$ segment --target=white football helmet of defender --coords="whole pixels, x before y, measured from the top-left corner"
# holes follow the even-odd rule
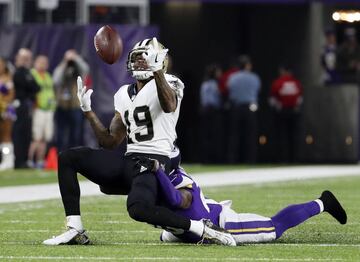
[[[136,60],[139,56],[146,52],[152,47],[157,51],[161,51],[167,49],[159,42],[158,42],[156,38],[150,38],[141,41],[135,44],[131,51],[129,52],[128,57],[127,66],[127,70],[132,73],[132,77],[133,77],[138,80],[145,80],[153,76],[153,72],[152,72],[147,65],[142,68],[135,64]],[[165,74],[167,69],[168,63],[168,56],[167,53],[163,62],[163,66],[162,69]]]

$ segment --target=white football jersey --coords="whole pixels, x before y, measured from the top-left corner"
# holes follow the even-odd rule
[[[174,146],[174,142],[177,137],[175,128],[178,120],[183,93],[184,85],[180,79],[171,75],[165,74],[165,77],[171,87],[175,90],[177,97],[177,107],[175,111],[170,113],[165,113],[162,109],[158,97],[155,79],[151,80],[136,94],[136,85],[124,85],[118,90],[114,97],[114,102],[115,110],[121,114],[122,121],[127,128],[128,139],[127,152],[156,154],[169,156]]]

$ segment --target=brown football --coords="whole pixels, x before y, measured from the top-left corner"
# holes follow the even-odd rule
[[[122,54],[123,48],[123,44],[121,39],[119,35],[115,29],[108,25],[105,25],[99,29],[94,37],[94,45],[97,53],[103,61],[109,64],[113,64],[114,63],[119,59]]]

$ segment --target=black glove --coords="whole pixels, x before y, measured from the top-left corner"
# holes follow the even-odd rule
[[[156,172],[159,167],[159,163],[158,160],[149,158],[144,156],[138,156],[131,159],[135,161],[136,161],[135,166],[139,168],[141,173],[145,171],[145,169],[148,171],[152,172]]]

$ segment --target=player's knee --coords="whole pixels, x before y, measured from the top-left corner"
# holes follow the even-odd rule
[[[58,166],[63,168],[66,167],[73,167],[73,163],[74,163],[78,162],[77,159],[80,153],[73,149],[67,149],[67,150],[60,152],[58,156]]]
[[[58,163],[59,165],[63,165],[69,163],[70,161],[70,157],[69,150],[64,150],[66,151],[61,151],[58,155]]]
[[[130,217],[135,220],[141,222],[147,222],[148,217],[148,210],[147,206],[143,203],[139,202],[137,202],[128,207],[128,212]]]
[[[59,165],[68,165],[75,161],[80,157],[84,150],[82,148],[78,147],[74,148],[71,148],[60,152],[58,156],[58,161]]]

